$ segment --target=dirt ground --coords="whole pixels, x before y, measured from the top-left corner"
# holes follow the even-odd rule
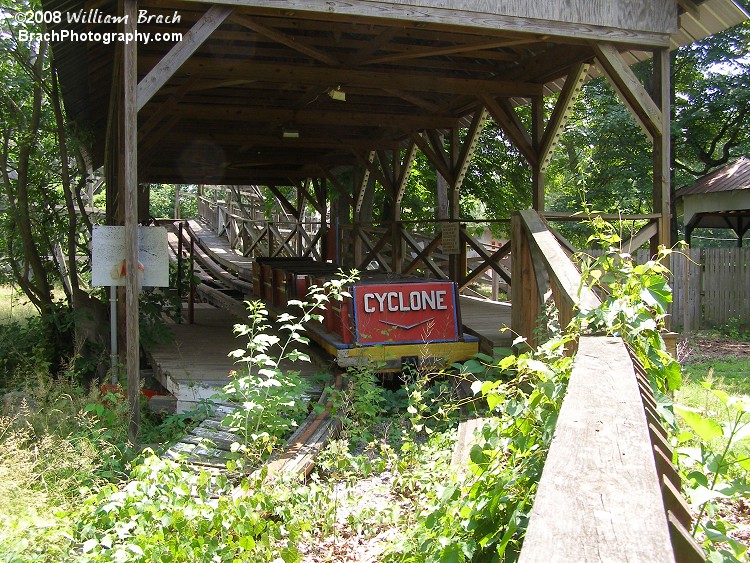
[[[750,341],[741,341],[733,340],[727,337],[719,336],[691,335],[687,337],[680,339],[677,346],[678,359],[682,365],[687,361],[705,361],[715,359],[727,359],[732,357],[739,358],[746,358],[750,357]]]

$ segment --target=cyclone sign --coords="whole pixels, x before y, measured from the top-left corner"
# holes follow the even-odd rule
[[[358,284],[353,287],[354,312],[356,331],[356,341],[358,345],[410,344],[457,341],[459,337],[459,320],[457,316],[455,283],[448,281],[429,281],[431,282],[391,284]]]

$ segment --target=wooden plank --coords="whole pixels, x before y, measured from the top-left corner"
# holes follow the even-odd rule
[[[650,3],[643,0],[627,4],[576,1],[573,6],[561,0],[538,5],[520,0],[499,2],[483,1],[469,10],[467,0],[435,4],[428,0],[417,2],[398,2],[386,0],[351,1],[337,0],[287,0],[283,6],[299,17],[320,18],[323,13],[327,19],[349,22],[358,17],[375,18],[379,24],[403,27],[407,24],[416,28],[450,26],[471,27],[505,34],[509,31],[583,39],[609,40],[644,45],[669,46],[669,33],[677,29],[677,12],[673,4],[663,1]],[[252,7],[278,9],[278,0],[253,0]],[[247,6],[248,0],[219,0],[220,4]]]
[[[221,24],[232,12],[234,8],[218,5],[212,5],[206,12],[183,37],[151,70],[141,81],[138,85],[137,102],[137,109],[140,110],[159,90]]]
[[[581,336],[568,388],[531,513],[529,525],[520,557],[520,562],[579,561],[626,561],[671,562],[675,561],[661,494],[661,483],[658,477],[632,363],[620,338]]]

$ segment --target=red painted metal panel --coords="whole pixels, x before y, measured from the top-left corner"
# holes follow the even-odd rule
[[[447,281],[430,281],[418,283],[360,284],[354,286],[353,291],[356,333],[356,342],[361,345],[397,344],[458,341],[460,336],[457,311],[455,283]]]

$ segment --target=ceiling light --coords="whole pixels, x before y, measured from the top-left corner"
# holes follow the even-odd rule
[[[284,127],[282,131],[282,137],[285,138],[299,138],[299,130],[295,128],[285,127]]]
[[[334,88],[329,88],[327,93],[333,100],[342,101],[346,101],[346,93],[342,90],[340,84]]]

